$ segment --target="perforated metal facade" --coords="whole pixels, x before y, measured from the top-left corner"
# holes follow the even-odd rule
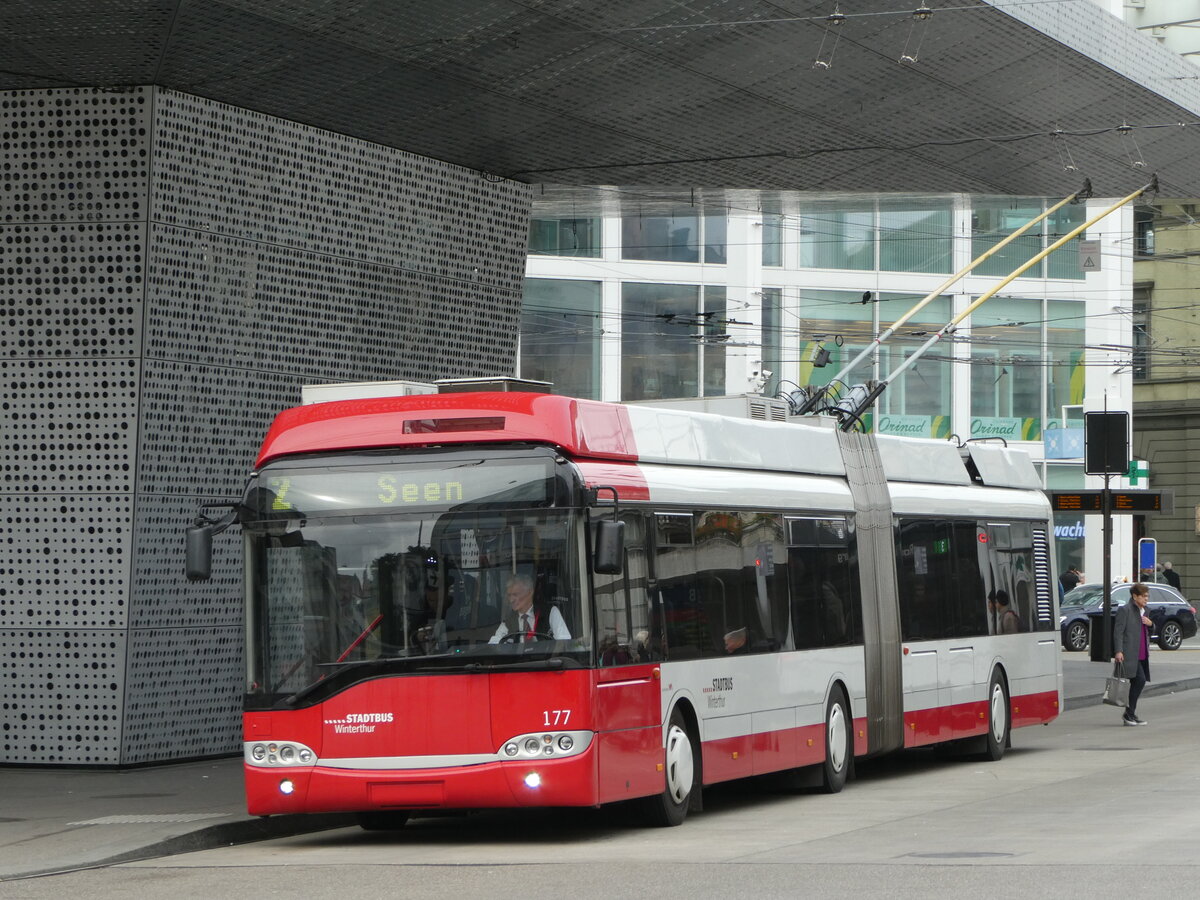
[[[240,545],[234,535],[217,539],[213,581],[198,586],[184,581],[182,529],[201,502],[238,494],[271,415],[299,401],[300,384],[340,380],[429,379],[512,372],[528,219],[527,188],[418,156],[157,87],[110,91],[81,88],[0,93],[0,408],[3,412],[0,461],[0,763],[122,765],[235,752],[240,742],[238,710],[243,679]]]

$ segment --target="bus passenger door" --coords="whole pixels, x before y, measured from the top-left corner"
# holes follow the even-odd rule
[[[594,727],[597,733],[599,800],[604,803],[654,794],[663,789],[664,777],[657,767],[662,760],[661,655],[661,626],[651,614],[646,525],[645,515],[628,512],[621,517],[625,523],[623,572],[615,575],[593,574],[593,606],[596,618],[597,652]]]

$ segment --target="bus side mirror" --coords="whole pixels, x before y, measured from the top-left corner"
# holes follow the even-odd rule
[[[197,525],[188,528],[186,534],[186,576],[189,581],[207,581],[211,576],[213,525]]]
[[[216,520],[209,518],[203,514],[198,515],[193,525],[186,530],[186,557],[185,574],[189,581],[208,581],[211,576],[213,536],[226,530],[238,519],[239,504],[229,504],[230,511],[220,519]]]
[[[597,574],[618,574],[622,572],[624,534],[625,522],[605,519],[596,523],[593,569]]]

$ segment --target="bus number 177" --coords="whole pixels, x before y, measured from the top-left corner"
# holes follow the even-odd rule
[[[565,710],[547,710],[543,711],[544,719],[544,727],[556,727],[560,725],[566,726],[572,711],[566,708]]]

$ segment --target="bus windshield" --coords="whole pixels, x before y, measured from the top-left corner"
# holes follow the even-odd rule
[[[590,616],[584,607],[581,512],[569,504],[573,485],[550,454],[486,458],[447,454],[346,463],[267,466],[246,498],[248,622],[248,708],[290,707],[318,700],[354,682],[384,674],[520,666],[588,664],[591,656]]]

